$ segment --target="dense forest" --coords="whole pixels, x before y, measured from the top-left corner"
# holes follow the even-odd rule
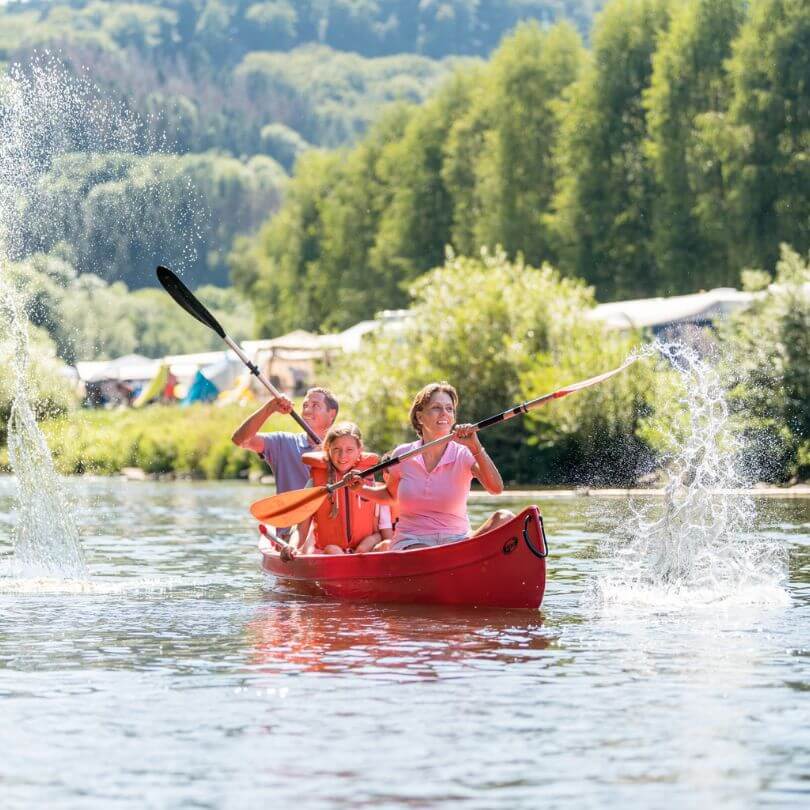
[[[252,2],[237,0],[171,0],[134,3],[31,0],[0,5],[0,66],[23,80],[46,68],[91,84],[128,131],[120,144],[105,142],[96,132],[99,116],[87,116],[82,133],[76,121],[61,122],[76,133],[73,143],[53,151],[54,163],[44,171],[39,189],[26,201],[21,249],[24,255],[59,248],[59,258],[71,261],[77,274],[90,273],[137,288],[153,284],[152,270],[156,257],[185,273],[192,285],[228,283],[227,255],[236,234],[250,234],[279,207],[287,176],[300,156],[314,147],[339,147],[355,142],[389,102],[417,104],[429,97],[443,79],[485,57],[519,20],[529,18],[547,22],[569,17],[586,36],[598,1],[540,0],[416,2],[411,0],[331,0]]]
[[[253,300],[264,332],[343,327],[384,307],[406,305],[408,282],[441,263],[447,244],[462,256],[498,246],[538,267],[548,261],[564,274],[593,284],[598,300],[687,293],[716,286],[736,286],[745,267],[773,271],[782,242],[804,253],[810,246],[810,20],[806,0],[613,0],[596,20],[588,50],[572,26],[524,24],[504,41],[487,64],[459,71],[422,105],[401,107],[384,115],[358,145],[344,151],[307,153],[298,161],[283,206],[254,240],[243,240],[234,256],[233,279]]]
[[[93,119],[72,153],[56,154],[24,206],[21,255],[54,255],[78,276],[89,273],[136,288],[153,284],[152,267],[159,260],[183,271],[193,286],[231,281],[255,305],[255,331],[265,336],[296,328],[335,329],[409,301],[408,283],[442,262],[448,245],[459,255],[477,255],[483,246],[540,266],[547,263],[594,286],[598,300],[682,292],[738,283],[743,268],[773,269],[782,242],[802,252],[809,248],[810,18],[803,0],[614,0],[587,26],[599,3],[485,2],[408,3],[378,0],[248,3],[219,0],[157,3],[11,3],[0,11],[0,56],[21,75],[36,71],[43,46],[66,74],[85,77],[138,124],[126,147],[93,146]],[[452,19],[460,35],[438,35]]]
[[[151,122],[178,152],[224,149],[235,155],[265,152],[281,157],[274,148],[279,133],[263,134],[263,129],[274,124],[292,130],[286,137],[323,146],[340,146],[360,134],[383,102],[399,99],[420,102],[457,61],[449,57],[486,57],[504,35],[525,17],[548,22],[562,18],[574,19],[586,35],[597,0],[447,0],[439,3],[410,0],[329,0],[249,2],[242,0],[165,0],[161,2],[43,2],[11,3],[0,15],[0,61],[25,61],[32,52],[57,48],[69,69],[86,68],[108,96],[119,96]]]
[[[100,0],[11,0],[6,11],[6,43],[16,40],[27,47],[60,41],[84,42],[111,49],[133,49],[150,56],[165,55],[167,50],[178,51],[195,66],[220,67],[237,64],[249,51],[287,51],[311,42],[372,57],[415,52],[438,59],[451,54],[485,56],[498,44],[503,34],[522,20],[533,19],[549,24],[563,18],[569,19],[587,36],[593,15],[603,4],[603,0],[264,0],[142,0],[138,2],[104,2]]]

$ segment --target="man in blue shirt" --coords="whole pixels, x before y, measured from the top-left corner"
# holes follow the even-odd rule
[[[258,432],[272,413],[289,414],[294,405],[289,398],[282,395],[265,403],[243,422],[232,434],[232,441],[238,446],[257,453],[266,461],[274,472],[277,493],[304,488],[311,473],[301,460],[302,454],[318,449],[306,433],[276,432],[264,434]],[[328,389],[316,387],[308,390],[302,405],[301,416],[318,436],[322,439],[337,417],[339,406],[338,401]],[[279,536],[289,536],[289,530],[279,530]]]

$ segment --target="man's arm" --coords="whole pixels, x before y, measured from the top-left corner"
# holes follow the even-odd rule
[[[271,399],[265,403],[246,419],[234,432],[231,438],[234,444],[245,449],[258,453],[262,453],[264,449],[264,442],[257,434],[267,419],[274,413],[289,413],[293,406],[291,400],[285,396]]]

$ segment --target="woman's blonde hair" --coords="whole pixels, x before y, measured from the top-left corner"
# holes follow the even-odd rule
[[[332,426],[327,433],[323,441],[322,446],[324,451],[328,456],[332,445],[338,439],[343,437],[350,436],[355,439],[362,451],[363,445],[362,435],[358,426],[352,422],[344,421]]]
[[[422,429],[416,415],[421,412],[430,401],[434,394],[440,392],[445,393],[449,395],[453,404],[454,409],[458,410],[459,398],[456,389],[446,381],[428,384],[418,392],[414,399],[410,409],[410,421],[416,433],[421,437],[422,435]]]

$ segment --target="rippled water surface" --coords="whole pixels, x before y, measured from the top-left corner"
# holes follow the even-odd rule
[[[267,491],[242,484],[132,483],[116,480],[70,482],[92,579],[83,584],[13,579],[8,573],[14,482],[3,478],[0,487],[0,773],[4,807],[468,807],[472,808],[809,806],[810,790],[810,500],[759,501],[757,535],[784,543],[790,554],[789,581],[772,592],[697,606],[615,601],[604,607],[594,595],[596,584],[614,569],[600,542],[626,518],[622,501],[594,498],[541,500],[551,547],[548,587],[541,612],[382,607],[308,601],[277,594],[261,572],[247,506]],[[488,506],[476,503],[472,511],[480,518]]]

